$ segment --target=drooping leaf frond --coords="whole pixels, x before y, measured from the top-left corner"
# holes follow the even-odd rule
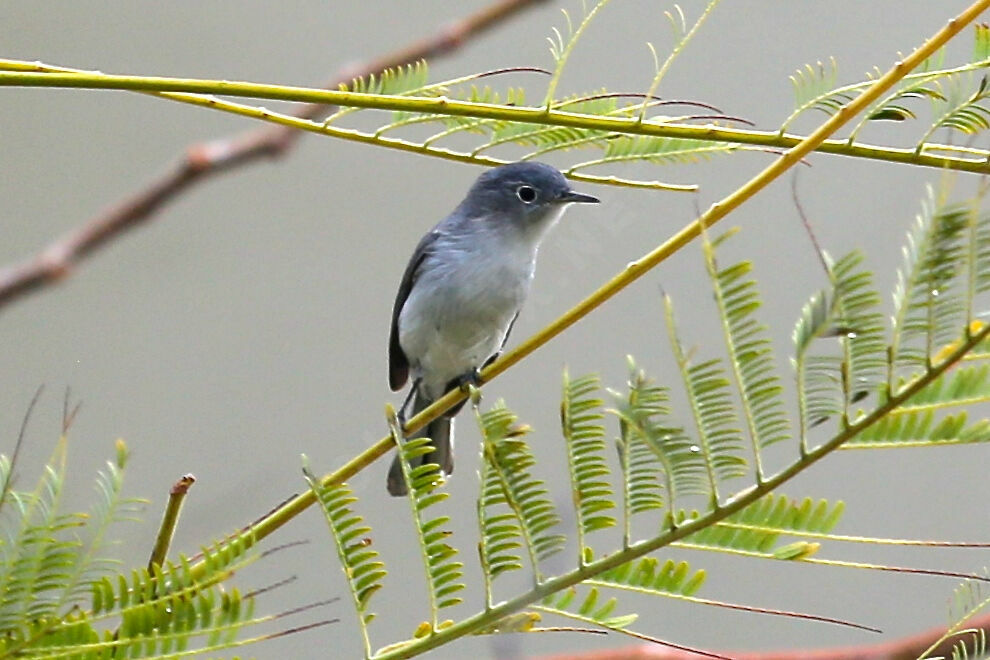
[[[865,126],[876,121],[904,121],[918,119],[917,100],[928,99],[932,105],[933,122],[917,143],[919,151],[925,146],[933,132],[942,126],[970,132],[983,130],[988,118],[982,81],[976,84],[973,79],[973,73],[990,66],[990,58],[985,47],[985,31],[978,27],[975,31],[973,55],[968,63],[949,68],[942,67],[943,53],[929,58],[913,73],[906,76],[885,96],[874,102],[863,114],[861,119],[850,131],[850,142],[855,141]],[[795,111],[781,124],[780,133],[784,134],[797,117],[809,111],[819,111],[831,116],[854,99],[880,76],[879,72],[869,73],[862,82],[837,87],[838,68],[835,58],[807,66],[796,71],[791,77],[795,93]]]
[[[63,436],[33,492],[7,491],[10,526],[5,529],[5,541],[0,543],[0,630],[10,631],[27,619],[55,622],[72,607],[80,605],[88,597],[91,583],[112,568],[113,562],[104,557],[111,525],[133,519],[142,501],[122,496],[122,491],[127,452],[122,442],[118,443],[117,460],[98,473],[96,484],[97,498],[91,514],[60,512],[60,499],[65,476],[66,440]],[[3,463],[9,470],[10,462],[5,457]]]
[[[3,618],[0,628],[0,656],[62,659],[128,657],[176,657],[215,653],[265,638],[241,638],[243,627],[271,621],[284,615],[255,616],[254,597],[222,583],[260,557],[250,551],[255,542],[250,534],[237,534],[202,551],[196,570],[187,557],[121,573],[110,572],[112,564],[103,555],[113,523],[133,519],[140,501],[123,496],[123,477],[128,456],[126,446],[118,440],[116,456],[97,477],[97,500],[90,515],[66,513],[60,509],[66,466],[66,437],[61,438],[34,491],[8,490],[0,544]]]
[[[801,500],[794,499],[787,496],[770,493],[759,500],[726,518],[719,526],[730,528],[750,528],[777,535],[795,533],[827,534],[836,526],[845,508],[843,501],[831,503],[823,499],[815,501],[807,497]]]
[[[693,596],[705,582],[706,574],[704,570],[692,570],[689,564],[684,561],[676,562],[670,559],[663,562],[654,557],[645,557],[604,572],[594,578],[589,583],[597,585],[656,595],[664,595]]]
[[[954,638],[957,640],[952,648],[952,660],[968,660],[986,657],[988,648],[985,630],[978,628],[974,629],[965,627],[967,622],[990,605],[990,598],[986,593],[986,583],[976,579],[967,579],[955,589],[949,604],[949,624],[946,631],[924,651],[918,656],[919,660],[928,659],[937,660],[946,656],[934,656],[930,654],[937,648],[943,646],[946,641]]]
[[[618,604],[617,599],[612,597],[602,602],[599,589],[595,587],[587,588],[584,598],[577,602],[579,591],[572,587],[558,594],[553,594],[547,597],[537,606],[539,610],[584,622],[599,625],[612,630],[620,631],[627,628],[639,617],[635,614],[614,615],[615,609]]]
[[[909,414],[921,410],[941,410],[956,406],[971,405],[990,401],[990,365],[979,365],[958,367],[945,373],[906,401],[890,414],[894,416]]]
[[[868,429],[857,435],[843,445],[841,449],[907,447],[926,447],[946,445],[981,443],[990,441],[990,420],[984,418],[978,419],[967,426],[968,416],[965,410],[939,418],[932,409],[916,409],[903,414],[887,416]]]
[[[377,551],[371,547],[371,529],[353,507],[358,502],[358,498],[347,484],[323,485],[310,470],[308,465],[304,465],[303,473],[308,485],[318,500],[330,530],[352,596],[364,642],[366,656],[372,655],[367,627],[376,615],[368,610],[368,603],[371,596],[382,587],[382,581],[386,574],[385,565]]]
[[[619,453],[624,475],[624,505],[627,543],[629,539],[629,521],[634,514],[667,507],[667,513],[664,525],[669,526],[673,519],[672,513],[679,498],[692,495],[711,495],[706,463],[696,442],[679,426],[671,420],[668,391],[655,383],[629,358],[630,375],[627,394],[612,392],[615,407],[610,410],[620,418]]]
[[[597,376],[591,375],[572,380],[565,369],[560,416],[563,434],[567,449],[572,499],[577,513],[579,552],[584,553],[586,535],[597,530],[614,526],[617,520],[606,511],[615,508],[609,468],[605,458],[605,431],[600,421],[603,417],[601,400],[597,396],[601,384]]]
[[[504,572],[523,569],[523,561],[518,551],[524,544],[522,532],[518,519],[505,502],[502,485],[495,472],[495,468],[486,461],[483,468],[482,481],[482,492],[478,502],[478,515],[481,539],[480,546],[480,556],[488,589],[488,602],[491,603],[491,582]]]
[[[885,381],[887,374],[887,343],[884,317],[880,310],[881,299],[873,284],[872,274],[863,268],[863,255],[857,251],[853,251],[834,263],[829,264],[836,304],[836,319],[837,333],[843,349],[843,360],[845,364],[843,388],[847,405],[860,401],[870,392],[875,390]]]
[[[712,359],[692,364],[679,340],[673,315],[673,304],[669,296],[664,295],[664,301],[668,330],[674,354],[687,393],[699,440],[698,445],[706,466],[714,505],[719,501],[718,481],[746,475],[747,464],[743,454],[743,441],[736,412],[731,397],[730,383],[720,360]]]
[[[835,526],[844,509],[842,502],[833,505],[825,500],[813,501],[809,498],[799,501],[780,495],[767,494],[764,498],[733,514],[720,523],[688,536],[673,545],[691,548],[733,552],[773,559],[793,560],[803,558],[817,551],[819,544],[802,541],[780,545],[781,537],[791,532],[827,533]]]
[[[967,307],[963,299],[963,284],[958,277],[964,270],[968,253],[965,247],[969,217],[968,209],[959,205],[946,205],[936,199],[934,191],[929,187],[927,198],[903,249],[903,265],[899,270],[894,295],[893,333],[891,351],[894,366],[914,372],[928,364],[937,347],[950,343],[960,337],[965,327],[964,313]]]
[[[439,625],[438,610],[463,602],[458,593],[465,588],[463,581],[463,563],[457,560],[458,550],[450,541],[451,533],[448,528],[451,519],[446,515],[432,515],[431,508],[447,499],[449,494],[440,488],[444,480],[438,464],[427,463],[413,467],[414,460],[434,450],[429,437],[421,437],[406,440],[399,445],[399,454],[404,478],[407,484],[409,500],[426,573],[433,630]],[[388,420],[394,437],[401,437],[401,427],[392,413]]]
[[[812,345],[817,339],[834,334],[836,310],[833,297],[831,303],[825,290],[820,290],[812,295],[803,308],[792,335],[796,353],[792,359],[797,384],[801,447],[803,451],[807,451],[808,433],[810,429],[840,414],[843,408],[840,374],[841,360],[836,356],[811,354]]]
[[[742,403],[742,412],[748,428],[758,480],[763,478],[763,472],[760,449],[790,439],[790,426],[784,410],[782,395],[783,389],[774,364],[773,351],[766,327],[754,317],[762,303],[755,283],[749,276],[753,265],[749,262],[742,262],[720,269],[716,261],[714,243],[709,241],[706,234],[703,246],[707,268],[714,287],[715,299],[721,321],[734,381]]]
[[[990,128],[990,92],[986,75],[981,76],[979,83],[973,84],[972,74],[964,76],[958,75],[941,82],[934,83],[940,90],[929,95],[932,104],[935,121],[918,142],[919,150],[936,131],[943,128],[950,129],[969,135],[975,135]]]
[[[485,462],[491,469],[485,471],[486,476],[497,482],[502,492],[501,503],[496,496],[488,499],[493,504],[504,504],[516,518],[524,544],[529,554],[536,579],[541,580],[540,562],[563,549],[566,539],[562,534],[552,531],[560,524],[560,517],[543,482],[532,475],[531,469],[536,461],[523,437],[530,431],[528,427],[517,425],[517,417],[499,401],[491,410],[483,413],[476,407],[476,416],[484,439],[483,452]],[[483,492],[488,493],[490,486],[486,482]]]

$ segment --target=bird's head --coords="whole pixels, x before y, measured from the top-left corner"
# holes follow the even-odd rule
[[[552,166],[537,162],[517,162],[490,169],[482,174],[469,191],[461,206],[464,215],[476,221],[510,223],[517,228],[525,230],[546,228],[558,218],[565,207],[572,203],[599,203],[598,198],[571,190],[565,177]]]

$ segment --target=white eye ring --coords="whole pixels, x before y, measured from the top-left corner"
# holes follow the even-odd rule
[[[521,185],[516,190],[516,195],[523,203],[530,204],[536,201],[537,197],[537,192],[533,187],[526,185]]]

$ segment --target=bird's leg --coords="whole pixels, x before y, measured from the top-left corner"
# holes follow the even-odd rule
[[[467,394],[472,386],[477,387],[481,385],[481,376],[480,371],[476,366],[467,372],[453,379],[447,384],[446,391],[450,391],[455,389],[459,389]],[[453,417],[459,412],[466,402],[466,400],[457,404],[444,414],[448,417]]]
[[[451,384],[456,384],[457,387],[466,393],[469,392],[469,386],[473,386],[478,387],[482,384],[481,379],[481,373],[479,368],[475,367],[454,380]]]
[[[401,427],[405,427],[407,409],[408,409],[421,382],[421,378],[417,378],[413,383],[398,413],[398,419]]]

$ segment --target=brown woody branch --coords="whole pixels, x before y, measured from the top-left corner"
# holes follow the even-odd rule
[[[797,649],[781,651],[724,653],[736,660],[915,660],[947,632],[943,626],[888,642],[869,645],[842,647],[826,649]],[[654,644],[645,644],[618,649],[597,651],[586,653],[545,656],[541,660],[697,660],[700,656],[689,652],[667,648]],[[968,654],[962,657],[982,657],[974,651],[973,636],[982,633],[990,635],[990,615],[984,615],[968,621],[964,627],[965,632],[943,641],[930,652],[927,657],[952,657],[952,648],[961,641],[965,642]]]
[[[69,275],[77,263],[124,232],[148,220],[160,209],[193,185],[219,173],[260,160],[282,156],[290,150],[303,133],[287,127],[276,126],[255,129],[236,135],[190,146],[176,166],[142,189],[54,241],[31,259],[0,269],[0,306],[54,283]],[[432,36],[413,43],[404,48],[367,63],[345,67],[325,87],[332,88],[387,69],[446,54],[457,49],[469,39],[523,10],[546,0],[498,0],[474,14],[447,24]],[[292,114],[310,120],[330,110],[329,105],[303,104]]]

